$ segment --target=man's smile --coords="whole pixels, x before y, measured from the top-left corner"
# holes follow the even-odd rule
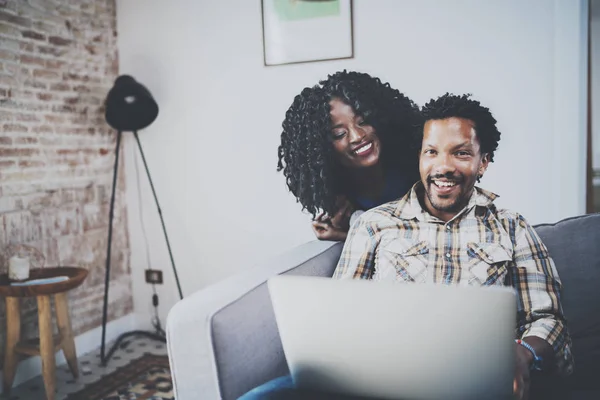
[[[430,188],[429,190],[435,193],[436,195],[444,197],[449,195],[455,191],[460,187],[460,179],[454,179],[450,180],[446,178],[441,178],[435,179],[429,178],[428,180]]]

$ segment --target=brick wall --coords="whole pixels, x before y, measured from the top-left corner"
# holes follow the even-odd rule
[[[114,158],[115,135],[104,120],[103,100],[118,74],[115,0],[0,0],[0,254],[8,244],[23,243],[38,247],[46,256],[46,266],[77,265],[89,269],[89,276],[82,286],[69,294],[69,301],[74,332],[79,334],[101,325],[105,267],[108,214]],[[124,199],[124,176],[121,172],[117,192],[113,236],[112,279],[110,291],[109,321],[132,312],[132,306],[129,248]],[[35,300],[22,301],[23,336],[32,337],[37,335],[37,313]],[[3,355],[5,324],[5,302],[0,298],[0,355]],[[6,261],[0,262],[0,273],[6,272]]]

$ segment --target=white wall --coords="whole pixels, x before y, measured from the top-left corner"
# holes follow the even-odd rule
[[[276,172],[276,150],[285,111],[300,90],[331,73],[344,68],[368,72],[387,80],[420,104],[447,91],[458,93],[471,92],[494,112],[503,133],[496,161],[489,169],[482,186],[501,194],[499,205],[519,210],[533,223],[548,222],[584,212],[585,69],[587,17],[587,1],[557,0],[436,1],[358,0],[354,1],[355,59],[277,67],[263,67],[260,1],[236,0],[221,2],[202,0],[118,0],[118,25],[121,73],[130,73],[148,86],[161,106],[158,119],[141,136],[165,216],[185,295],[213,283],[284,250],[313,238],[306,216],[285,188],[283,177]],[[127,141],[129,209],[136,310],[143,315],[149,310],[150,288],[143,283],[145,249],[138,216],[131,137]],[[163,269],[168,280],[172,276],[158,218],[143,175],[143,212],[149,236],[152,266]],[[158,291],[163,302],[162,316],[177,297],[171,281]]]

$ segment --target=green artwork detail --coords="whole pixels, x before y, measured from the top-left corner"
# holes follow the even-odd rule
[[[334,16],[340,15],[340,7],[339,0],[272,0],[274,5],[275,12],[281,21],[290,21],[307,19]]]

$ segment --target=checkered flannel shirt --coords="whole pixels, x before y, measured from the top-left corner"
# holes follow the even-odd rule
[[[340,279],[365,279],[423,283],[435,283],[465,285],[502,285],[511,286],[516,290],[518,302],[516,338],[535,336],[546,340],[555,350],[555,364],[559,374],[566,375],[572,372],[571,340],[566,325],[560,301],[561,283],[554,264],[545,246],[535,231],[520,214],[505,210],[497,210],[493,203],[497,195],[476,187],[467,206],[447,223],[423,210],[417,197],[417,191],[423,188],[419,182],[402,199],[381,205],[362,214],[352,227],[333,277]]]

